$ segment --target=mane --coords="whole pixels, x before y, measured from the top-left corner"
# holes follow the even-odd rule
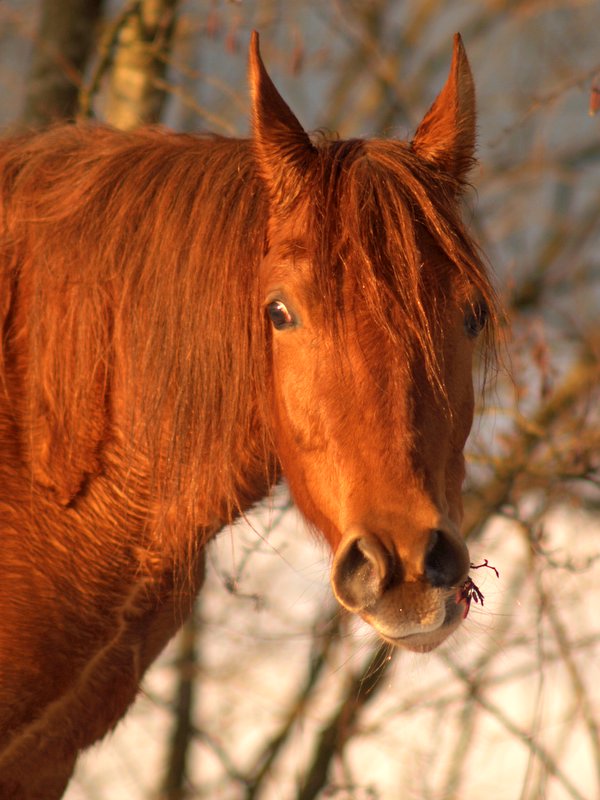
[[[480,250],[463,225],[460,214],[464,186],[427,166],[404,141],[376,140],[324,141],[320,147],[320,163],[313,176],[315,201],[309,230],[313,232],[310,247],[314,279],[327,307],[341,309],[345,303],[342,290],[345,280],[353,281],[359,301],[376,326],[385,332],[393,344],[419,351],[423,358],[429,380],[443,393],[436,347],[436,332],[440,325],[440,288],[455,282],[464,287],[466,300],[468,294],[476,296],[487,306],[490,324],[485,329],[485,355],[488,362],[495,359],[495,333],[498,317],[498,301]],[[423,250],[432,248],[445,258],[425,259]],[[334,327],[343,317],[342,313],[330,317]]]
[[[256,358],[264,336],[257,285],[258,266],[264,250],[268,208],[247,140],[174,134],[152,129],[127,134],[100,127],[69,126],[3,143],[0,150],[0,223],[10,284],[28,287],[27,411],[35,437],[41,420],[47,423],[39,438],[71,442],[69,460],[78,462],[77,448],[92,434],[88,418],[97,405],[96,393],[110,394],[114,357],[125,358],[128,374],[136,377],[128,391],[135,392],[135,416],[123,436],[146,452],[154,473],[149,475],[148,494],[158,491],[170,513],[176,503],[182,528],[220,526],[255,498],[247,473],[269,461],[267,436],[258,423],[257,385],[264,386],[264,358]],[[225,497],[225,507],[211,507],[210,498]],[[130,349],[122,351],[120,338],[127,330]],[[94,432],[99,446],[107,431]],[[200,515],[197,510],[199,498],[207,504]],[[79,488],[69,485],[65,501]],[[254,451],[247,452],[247,441],[254,441]],[[12,311],[7,324],[16,325]]]

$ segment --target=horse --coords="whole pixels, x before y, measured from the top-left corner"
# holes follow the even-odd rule
[[[221,529],[252,508],[284,475],[299,511],[332,549],[331,588],[342,607],[366,620],[384,641],[415,651],[429,652],[456,629],[465,615],[470,556],[460,531],[465,442],[472,425],[474,402],[472,367],[478,336],[490,349],[498,308],[488,268],[462,220],[461,207],[475,150],[475,86],[460,36],[456,34],[449,77],[411,140],[339,138],[306,132],[269,77],[254,32],[250,45],[251,136],[247,139],[173,133],[156,127],[123,133],[95,123],[66,124],[4,138],[0,149],[0,799],[55,800],[65,792],[79,752],[112,730],[134,700],[144,672],[188,616],[202,583],[205,546]]]

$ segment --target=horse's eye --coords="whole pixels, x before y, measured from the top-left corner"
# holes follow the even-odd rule
[[[477,302],[468,308],[465,318],[464,325],[468,338],[476,338],[482,331],[486,324],[488,316],[488,310],[487,305],[483,302]]]
[[[282,301],[278,300],[274,300],[267,305],[267,313],[274,327],[278,330],[289,328],[295,326],[295,320]]]

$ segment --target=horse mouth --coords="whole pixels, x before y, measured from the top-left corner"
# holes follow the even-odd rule
[[[370,622],[383,640],[394,646],[418,653],[427,653],[432,651],[440,645],[453,633],[457,630],[468,613],[468,605],[458,594],[447,599],[445,605],[445,614],[442,624],[434,630],[413,633],[404,636],[394,637],[381,631],[374,620]]]

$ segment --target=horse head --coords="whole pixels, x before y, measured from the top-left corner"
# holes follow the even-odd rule
[[[475,105],[473,80],[460,37],[456,37],[448,82],[409,142],[376,140],[329,141],[310,138],[276,89],[263,66],[255,33],[251,44],[249,76],[253,101],[253,139],[258,168],[271,202],[268,238],[260,276],[270,362],[270,423],[276,452],[298,507],[309,522],[323,533],[334,551],[331,582],[340,605],[366,619],[386,641],[422,652],[438,646],[460,623],[466,613],[460,590],[468,575],[470,558],[460,530],[462,515],[461,488],[464,476],[464,446],[472,424],[474,401],[472,366],[475,343],[493,307],[493,295],[477,252],[460,220],[460,200],[475,148]]]

